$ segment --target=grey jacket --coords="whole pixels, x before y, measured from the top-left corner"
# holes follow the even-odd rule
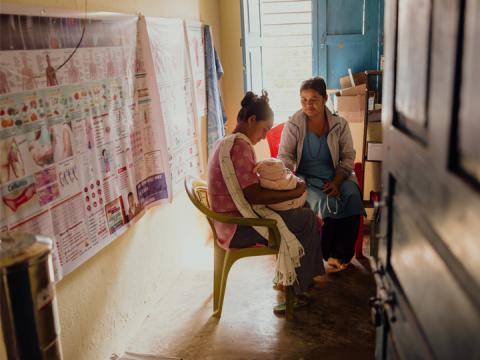
[[[332,114],[327,108],[326,111],[329,127],[329,131],[327,135],[327,142],[332,158],[334,166],[337,172],[341,171],[351,180],[358,184],[356,177],[353,171],[355,158],[356,153],[353,146],[353,141],[347,121],[343,118]],[[287,121],[283,130],[279,150],[278,158],[282,160],[287,167],[294,172],[297,168],[302,155],[303,146],[307,128],[306,123],[307,119],[303,111],[299,110]]]

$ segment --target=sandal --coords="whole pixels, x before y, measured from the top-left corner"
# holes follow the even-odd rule
[[[330,257],[327,262],[327,263],[332,269],[329,271],[327,272],[332,273],[337,272],[345,270],[349,267],[350,263],[344,263],[340,260],[339,259]]]
[[[302,295],[304,294],[297,296],[296,296],[294,300],[293,309],[296,310],[305,307],[309,305],[311,301],[311,298],[307,295]],[[281,315],[285,315],[286,309],[286,302],[284,302],[274,307],[273,310],[274,314]]]

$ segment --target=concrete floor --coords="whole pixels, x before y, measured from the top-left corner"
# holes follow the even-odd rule
[[[374,359],[374,328],[371,324],[368,300],[375,292],[375,285],[366,259],[353,261],[354,267],[343,272],[328,275],[322,278],[311,291],[315,300],[308,308],[297,311],[295,322],[288,322],[272,313],[272,307],[282,300],[284,294],[272,288],[274,257],[260,257],[240,260],[232,268],[227,285],[223,313],[221,320],[212,317],[212,270],[195,270],[184,272],[169,296],[158,303],[155,310],[145,321],[141,330],[128,348],[129,353],[154,355],[161,359],[353,359]]]

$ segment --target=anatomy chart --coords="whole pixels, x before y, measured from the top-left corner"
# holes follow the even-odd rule
[[[0,156],[0,231],[19,231],[45,235],[53,238],[55,243],[54,259],[57,280],[70,272],[117,237],[150,206],[171,199],[169,159],[176,172],[181,172],[179,162],[197,167],[193,107],[190,85],[191,76],[187,69],[183,48],[177,45],[186,43],[174,37],[184,35],[174,24],[151,26],[158,31],[159,41],[151,41],[155,46],[157,79],[161,96],[161,109],[167,122],[158,121],[152,95],[157,93],[149,84],[145,60],[145,50],[138,40],[138,18],[131,16],[110,16],[102,18],[89,13],[87,20],[77,13],[70,16],[53,16],[0,14]]]
[[[186,175],[198,176],[200,172],[200,160],[198,148],[198,119],[194,80],[190,60],[187,39],[183,21],[178,19],[140,18],[140,24],[145,20],[148,36],[152,63],[156,77],[155,79],[160,100],[161,120],[165,125],[173,194],[183,191],[183,181]]]
[[[207,111],[206,89],[205,74],[205,48],[203,32],[203,24],[199,22],[187,21],[186,26],[192,73],[195,86],[195,92],[198,117],[205,116]]]
[[[194,90],[197,108],[197,141],[199,150],[201,169],[202,172],[206,172],[208,154],[207,153],[207,99],[206,84],[205,51],[204,26],[202,23],[193,21],[186,21],[185,24],[188,42],[188,46],[194,86]]]

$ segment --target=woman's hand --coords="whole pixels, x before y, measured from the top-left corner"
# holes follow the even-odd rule
[[[297,184],[295,190],[295,192],[299,195],[296,197],[300,197],[307,189],[306,183],[301,179],[299,179],[297,180]]]
[[[322,187],[323,192],[327,194],[329,196],[337,198],[339,197],[341,193],[339,189],[339,185],[337,182],[333,181],[331,182],[325,182],[323,188]]]

